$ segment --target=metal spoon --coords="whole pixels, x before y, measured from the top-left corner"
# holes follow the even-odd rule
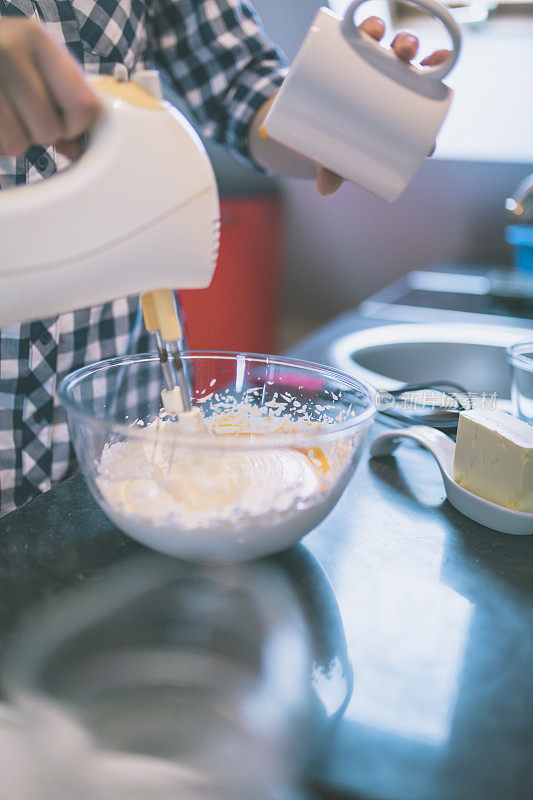
[[[461,487],[453,478],[453,467],[455,444],[446,434],[427,426],[414,426],[406,428],[393,429],[377,436],[370,446],[371,457],[390,455],[405,438],[413,440],[430,452],[437,462],[443,479],[448,501],[460,512],[471,519],[496,531],[509,534],[522,535],[533,534],[533,513],[516,511],[496,504],[486,500]]]

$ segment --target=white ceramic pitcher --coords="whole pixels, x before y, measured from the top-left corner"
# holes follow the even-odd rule
[[[264,127],[267,135],[388,201],[393,201],[403,192],[432,149],[451,102],[452,91],[442,80],[454,66],[459,54],[461,39],[459,28],[449,13],[435,0],[406,0],[409,4],[420,7],[442,22],[450,34],[452,45],[451,53],[444,63],[433,67],[421,68],[404,62],[357,27],[354,21],[354,12],[367,0],[355,0],[348,8],[342,21],[326,8],[320,9],[265,120]]]

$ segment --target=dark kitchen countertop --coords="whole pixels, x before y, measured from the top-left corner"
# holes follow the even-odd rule
[[[533,779],[533,537],[515,537],[495,533],[461,516],[446,500],[439,471],[429,454],[404,444],[393,457],[369,461],[366,453],[336,509],[303,543],[325,570],[336,594],[354,674],[354,691],[335,737],[328,762],[315,777],[326,797],[343,796],[384,800],[519,800],[529,798]],[[0,624],[5,632],[13,627],[22,611],[64,587],[79,584],[111,563],[141,549],[111,524],[90,497],[83,478],[78,475],[0,521]],[[291,355],[326,362],[329,343],[342,333],[380,323],[352,312],[329,324],[292,350]]]

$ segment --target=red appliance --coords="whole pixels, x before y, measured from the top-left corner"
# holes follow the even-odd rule
[[[207,290],[185,290],[180,293],[188,349],[237,350],[261,353],[276,353],[278,333],[283,235],[283,202],[279,195],[221,198],[221,236],[219,258],[213,281]]]

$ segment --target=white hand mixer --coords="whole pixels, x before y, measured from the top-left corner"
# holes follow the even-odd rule
[[[214,172],[201,140],[187,119],[169,103],[162,101],[157,71],[136,72],[130,83],[120,75],[94,78],[92,84],[102,100],[102,112],[88,136],[87,148],[77,162],[43,182],[0,192],[0,235],[2,258],[0,265],[0,327],[12,322],[46,317],[141,292],[145,324],[155,335],[166,387],[162,401],[171,414],[190,409],[190,398],[177,343],[183,337],[172,290],[165,287],[204,288],[210,284],[217,261],[220,225],[219,203]],[[168,343],[181,392],[177,391],[168,360]]]

